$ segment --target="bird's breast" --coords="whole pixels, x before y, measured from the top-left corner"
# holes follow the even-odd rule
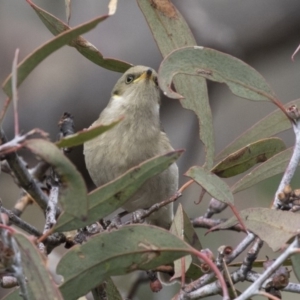
[[[160,131],[150,124],[146,125],[142,124],[129,123],[124,120],[120,124],[91,141],[85,143],[84,148],[85,161],[90,174],[95,184],[99,186],[111,181],[125,172],[129,169],[154,156],[160,154],[159,147]]]

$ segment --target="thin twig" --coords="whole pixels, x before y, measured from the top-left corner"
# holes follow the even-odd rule
[[[230,263],[237,257],[252,243],[255,238],[255,235],[252,233],[248,232],[248,234],[237,246],[226,258],[226,263],[228,264]]]
[[[139,210],[139,221],[148,217],[153,213],[163,207],[175,201],[183,195],[178,191],[172,196],[168,199],[156,204],[152,205],[149,209],[145,210]],[[129,221],[124,224],[126,225],[130,224],[133,222]]]
[[[1,212],[6,214],[9,218],[9,221],[16,226],[30,234],[35,236],[38,237],[39,237],[43,234],[33,226],[20,218],[17,216],[11,211],[2,207],[1,208]]]
[[[294,240],[286,250],[275,260],[273,264],[268,267],[261,276],[240,295],[236,300],[245,300],[258,293],[261,287],[266,280],[280,267],[287,258],[295,252],[296,251],[294,250],[299,248],[299,243],[298,238],[297,236]]]
[[[53,179],[52,188],[51,186],[48,204],[46,212],[46,217],[45,224],[43,232],[43,234],[46,234],[56,223],[56,218],[58,203],[59,190],[59,186]],[[38,246],[41,252],[46,254],[46,247],[45,243],[40,242]]]
[[[18,102],[17,83],[17,76],[18,78],[17,69],[18,57],[19,53],[19,49],[16,49],[12,67],[12,78],[11,82],[12,86],[12,97],[14,109],[14,118],[15,126],[14,124],[15,130],[15,137],[19,136],[19,127],[18,108]]]
[[[24,165],[21,160],[15,152],[10,153],[6,154],[6,159],[10,167],[14,173],[20,185],[36,202],[42,209],[44,211],[47,209],[48,198],[45,194],[33,179],[27,169]],[[2,129],[0,131],[0,137],[2,144],[6,143],[7,141],[6,137]]]
[[[227,219],[213,219],[207,218],[200,216],[202,217],[197,217],[191,220],[190,220],[194,228],[203,228],[210,229],[219,225],[222,223],[227,221]],[[235,224],[237,225],[234,225],[225,229],[216,229],[213,231],[224,230],[229,230],[233,231],[242,232],[243,230],[240,224]]]
[[[294,147],[292,156],[288,165],[284,173],[281,181],[276,192],[274,200],[272,206],[273,209],[277,209],[281,207],[283,203],[279,200],[278,195],[278,194],[282,192],[285,186],[289,185],[291,181],[298,166],[300,159],[300,123],[299,112],[296,106],[291,106],[288,110],[289,115],[291,115],[295,121],[295,123],[292,123],[293,128],[295,135],[295,145]]]
[[[193,183],[194,183],[194,180],[190,180],[184,184],[179,188],[178,192],[181,193],[186,189]]]

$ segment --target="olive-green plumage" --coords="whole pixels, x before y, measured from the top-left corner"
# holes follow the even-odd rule
[[[84,143],[84,152],[86,165],[92,179],[98,187],[112,180],[126,172],[129,169],[148,159],[160,154],[173,150],[168,138],[165,133],[161,131],[160,124],[159,110],[160,102],[160,94],[157,82],[157,74],[153,69],[143,66],[135,66],[126,71],[113,88],[111,98],[107,106],[101,113],[99,117],[91,126],[95,126],[101,124],[108,124],[124,115],[124,120],[110,130],[90,141]],[[148,208],[154,204],[162,201],[168,198],[176,192],[178,185],[178,169],[175,163],[166,170],[160,174],[148,180],[126,203],[123,208],[129,212]],[[152,214],[147,220],[148,222],[168,229],[173,218],[173,203]]]

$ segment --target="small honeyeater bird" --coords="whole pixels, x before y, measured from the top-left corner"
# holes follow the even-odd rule
[[[123,120],[113,128],[84,144],[84,152],[86,165],[93,182],[98,186],[105,184],[121,175],[131,168],[157,155],[163,154],[173,150],[168,138],[166,134],[161,130],[159,110],[160,106],[160,93],[157,81],[157,73],[151,68],[143,66],[136,66],[127,70],[117,82],[113,89],[109,103],[101,113],[99,117],[90,127],[97,126],[101,124],[109,124],[124,115]],[[152,178],[148,179],[132,197],[124,204],[123,208],[129,212],[133,212],[139,209],[146,209],[154,204],[167,199],[177,191],[178,185],[178,166],[174,163],[166,170]],[[147,222],[164,228],[169,229],[173,218],[173,204],[171,203],[149,216],[146,220]]]

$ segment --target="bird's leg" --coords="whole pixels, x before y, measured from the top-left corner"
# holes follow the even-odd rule
[[[135,211],[132,214],[132,223],[144,223],[145,219],[144,217],[145,215],[145,210],[141,209],[139,209]]]

